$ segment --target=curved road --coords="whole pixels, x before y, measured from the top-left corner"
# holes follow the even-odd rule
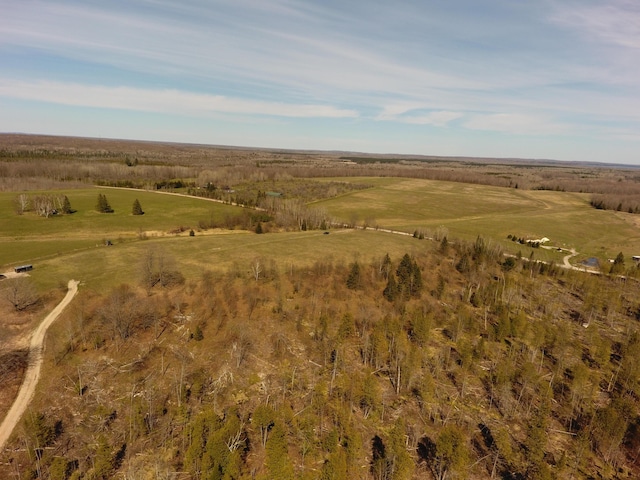
[[[574,266],[570,263],[569,259],[573,257],[579,255],[573,247],[572,249],[568,251],[570,252],[569,254],[563,257],[563,266],[568,269],[584,270]]]
[[[0,426],[0,451],[2,451],[13,430],[24,413],[32,398],[39,379],[41,367],[43,359],[43,350],[44,340],[47,330],[58,317],[73,298],[78,290],[78,281],[70,280],[68,283],[68,292],[61,302],[55,307],[39,325],[34,332],[30,341],[28,365],[22,385],[14,402]]]

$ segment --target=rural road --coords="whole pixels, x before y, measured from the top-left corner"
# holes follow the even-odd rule
[[[574,248],[572,248],[569,254],[563,257],[563,264],[565,268],[571,269],[575,269],[580,270],[580,268],[576,267],[575,267],[570,263],[570,259],[578,254]]]
[[[0,426],[0,453],[4,448],[5,444],[28,406],[32,398],[39,379],[41,367],[43,359],[43,348],[45,335],[48,329],[71,301],[78,291],[78,281],[70,280],[68,284],[68,291],[66,295],[62,300],[46,317],[38,326],[34,332],[31,338],[29,350],[28,365],[21,387],[15,400],[9,411]]]

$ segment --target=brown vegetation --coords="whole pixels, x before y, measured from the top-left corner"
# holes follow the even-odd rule
[[[505,258],[498,247],[481,238],[471,243],[449,240],[441,230],[436,243],[424,241],[410,254],[394,259],[382,252],[368,252],[346,264],[319,258],[312,267],[284,266],[261,256],[225,271],[205,271],[198,281],[186,281],[179,264],[160,249],[150,249],[140,261],[140,276],[106,292],[83,291],[63,320],[50,331],[47,368],[40,394],[0,459],[0,477],[59,479],[144,478],[284,479],[537,478],[637,478],[640,474],[640,328],[640,284],[625,274],[623,258],[612,267],[612,275],[589,275],[519,258]],[[592,192],[600,209],[616,195],[636,195],[634,169],[536,162],[381,156],[355,157],[317,152],[291,152],[88,139],[3,135],[0,139],[0,189],[17,192],[16,209],[25,213],[36,200],[21,191],[96,183],[143,188],[175,190],[258,207],[221,223],[205,220],[200,228],[241,226],[259,233],[274,228],[323,229],[335,222],[322,210],[309,207],[308,202],[367,186],[321,181],[321,177],[396,175],[530,188]],[[3,315],[27,320],[31,308],[47,303],[28,281],[3,282]],[[7,345],[0,355],[1,407],[15,389],[27,361],[21,345]],[[636,212],[636,204],[619,202],[621,210]],[[416,241],[426,236],[416,229]]]
[[[347,186],[339,183],[320,185],[307,179],[332,177],[400,176],[500,186],[523,189],[536,189],[592,193],[594,207],[635,213],[640,211],[640,177],[637,168],[594,164],[568,163],[537,160],[372,155],[358,157],[335,153],[307,151],[288,151],[164,143],[0,134],[0,191],[18,191],[59,188],[92,184],[151,189],[185,189],[190,193],[251,206],[257,205],[266,191],[283,193],[285,198],[297,198],[307,201],[341,194]],[[347,188],[362,188],[366,185],[351,185]]]
[[[12,446],[3,456],[0,473],[47,478],[147,478],[148,474],[169,478],[182,471],[185,478],[592,478],[632,478],[640,473],[636,464],[640,415],[638,407],[640,351],[638,286],[636,281],[582,274],[518,259],[507,262],[499,250],[481,239],[471,244],[444,241],[439,245],[424,241],[424,253],[401,258],[375,257],[344,265],[321,259],[311,268],[282,267],[262,257],[227,272],[206,272],[199,281],[181,284],[144,283],[159,276],[160,252],[148,258],[139,284],[121,286],[101,296],[87,291],[50,342],[56,365],[50,365],[43,390],[58,393],[38,402]],[[392,278],[396,285],[394,297],[384,293]]]

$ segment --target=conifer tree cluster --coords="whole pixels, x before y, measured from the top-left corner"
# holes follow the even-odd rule
[[[411,258],[408,254],[405,254],[396,270],[395,275],[389,273],[387,285],[383,291],[383,296],[389,301],[393,301],[397,298],[402,298],[406,299],[419,296],[423,286],[421,271],[416,261]]]
[[[108,202],[106,196],[102,194],[98,194],[98,198],[96,208],[97,211],[101,213],[113,213],[114,211]]]

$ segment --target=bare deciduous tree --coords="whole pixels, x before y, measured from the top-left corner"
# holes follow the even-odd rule
[[[35,212],[40,216],[47,218],[53,214],[55,210],[55,200],[54,196],[50,195],[36,195],[33,199],[33,204]]]
[[[16,311],[21,311],[38,303],[40,299],[38,292],[31,280],[22,276],[21,278],[10,279],[6,281],[6,285],[2,292],[3,298],[13,306]]]
[[[26,194],[23,193],[16,196],[14,200],[15,210],[18,215],[21,215],[30,209],[30,197]]]
[[[134,321],[137,311],[136,307],[138,302],[134,293],[127,285],[121,285],[112,291],[101,310],[101,314],[105,322],[111,329],[113,338],[119,337],[122,339],[129,337],[133,331],[134,325]]]
[[[263,270],[262,262],[260,258],[256,257],[252,262],[251,265],[251,269],[252,275],[256,281],[258,281]]]
[[[184,283],[184,276],[177,270],[174,259],[168,256],[161,249],[150,249],[144,254],[141,265],[141,276],[142,283],[149,296],[153,287],[159,285],[163,287],[167,287]]]

